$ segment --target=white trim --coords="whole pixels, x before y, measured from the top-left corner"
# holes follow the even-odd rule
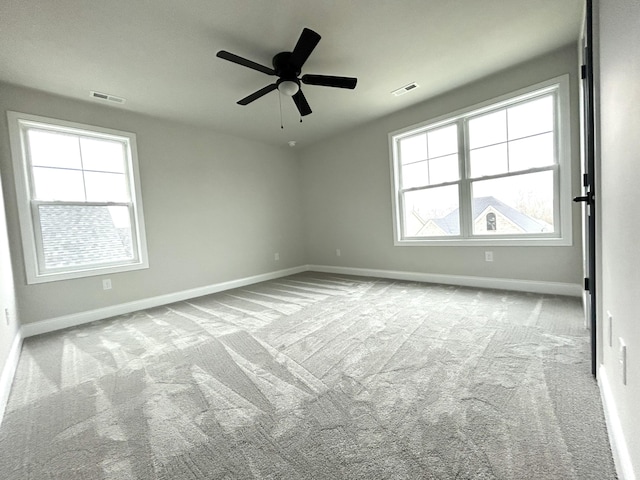
[[[301,266],[257,275],[168,294],[87,311],[53,318],[31,323],[22,324],[22,333],[25,338],[37,335],[80,325],[116,316],[172,303],[249,285],[303,272],[309,269],[305,266]]]
[[[622,428],[622,424],[617,411],[615,401],[604,365],[600,365],[598,372],[598,379],[608,433],[613,457],[619,480],[636,480],[632,462]]]
[[[12,111],[7,111],[11,151],[23,250],[27,283],[33,284],[144,269],[149,267],[142,200],[136,137],[135,133]],[[58,271],[45,269],[40,236],[39,219],[32,214],[32,175],[25,134],[27,127],[39,128],[50,131],[117,141],[121,143],[126,150],[127,170],[126,175],[131,193],[130,201],[126,202],[130,209],[133,247],[135,253],[133,261],[112,265],[88,265],[83,267],[58,269]],[[64,205],[75,202],[58,202]],[[120,202],[108,202],[110,206]],[[85,205],[95,202],[80,202]],[[57,202],[41,202],[48,204]]]
[[[393,237],[394,246],[432,246],[436,245],[455,246],[459,245],[494,246],[573,246],[571,189],[572,185],[571,118],[571,89],[568,73],[474,105],[388,133],[391,176]],[[501,177],[496,175],[474,178],[463,172],[468,171],[468,151],[457,151],[460,158],[460,180],[429,186],[424,188],[437,188],[446,185],[458,185],[461,202],[459,206],[461,217],[460,222],[461,234],[452,238],[444,237],[405,238],[403,230],[404,216],[400,183],[400,161],[398,157],[398,140],[439,128],[448,124],[467,120],[475,116],[537,97],[546,94],[552,94],[557,105],[554,131],[558,138],[556,146],[558,163],[554,167],[554,195],[558,196],[554,209],[556,232],[548,234],[474,236],[464,230],[469,227],[470,191],[470,182]],[[465,135],[465,141],[457,143],[468,148],[466,139],[467,129],[458,124],[459,135]],[[531,173],[534,169],[507,173],[504,177],[511,177]]]
[[[394,279],[483,288],[580,297],[582,293],[582,285],[565,283],[451,275],[401,271],[320,265],[302,265],[302,266],[285,269],[173,293],[58,317],[51,318],[36,322],[23,324],[21,333],[24,338],[51,332],[133,312],[202,296],[308,271]]]
[[[5,410],[7,405],[13,381],[18,364],[23,341],[23,337],[20,329],[15,336],[11,347],[0,376],[0,426],[4,417]]]
[[[582,296],[582,286],[578,284],[540,281],[497,278],[438,274],[418,272],[398,271],[375,269],[317,265],[309,265],[307,270],[320,272],[384,278],[442,284],[464,286],[480,288],[517,291],[534,293],[560,295],[578,297]]]

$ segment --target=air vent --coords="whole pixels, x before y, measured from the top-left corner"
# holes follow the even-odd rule
[[[411,83],[391,92],[394,96],[400,96],[420,86],[417,83],[413,82]]]
[[[120,104],[123,104],[126,100],[123,98],[108,94],[94,91],[90,91],[90,96],[93,98]]]

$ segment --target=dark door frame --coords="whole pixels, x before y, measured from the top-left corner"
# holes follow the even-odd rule
[[[583,84],[584,124],[585,171],[583,181],[585,192],[583,196],[574,198],[574,202],[584,202],[588,213],[586,233],[588,237],[586,243],[588,252],[582,252],[586,257],[587,271],[585,281],[585,289],[589,295],[588,323],[590,328],[591,344],[591,370],[593,377],[597,375],[597,302],[596,295],[596,223],[595,188],[596,184],[595,171],[595,134],[594,85],[593,48],[593,0],[586,0],[584,52],[583,64],[581,68],[581,76]]]

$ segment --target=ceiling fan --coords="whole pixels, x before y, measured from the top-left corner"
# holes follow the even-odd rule
[[[301,89],[301,84],[351,89],[356,88],[357,78],[325,75],[306,74],[299,78],[303,65],[321,39],[319,34],[308,28],[304,28],[292,52],[281,52],[275,55],[272,60],[273,68],[267,67],[224,50],[219,51],[216,55],[220,58],[261,72],[278,78],[275,82],[257,91],[238,101],[238,105],[247,105],[276,89],[284,95],[291,96],[301,116],[309,115],[312,111]]]

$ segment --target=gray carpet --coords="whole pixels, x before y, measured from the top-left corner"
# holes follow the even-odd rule
[[[169,479],[422,479],[459,480],[468,479],[603,480],[616,479],[597,387],[589,372],[589,344],[578,299],[354,277],[306,273],[136,313],[26,340],[0,435],[0,477],[5,480],[56,479]]]

